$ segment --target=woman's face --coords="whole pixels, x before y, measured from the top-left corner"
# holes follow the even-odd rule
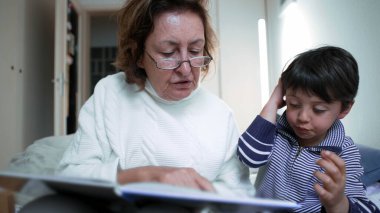
[[[169,12],[159,15],[154,22],[154,30],[147,38],[145,44],[145,51],[141,61],[137,64],[146,70],[147,76],[153,87],[159,96],[166,100],[180,100],[188,96],[197,88],[200,75],[200,68],[192,68],[188,62],[184,62],[176,69],[167,70],[157,69],[155,61],[165,58],[174,58],[181,61],[185,61],[192,57],[203,56],[203,52],[205,43],[203,24],[199,16],[189,11],[183,12]]]

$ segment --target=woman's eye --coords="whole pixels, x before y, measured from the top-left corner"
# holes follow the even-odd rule
[[[161,52],[160,54],[164,56],[166,58],[170,57],[174,55],[174,52]]]
[[[202,52],[201,50],[192,50],[190,51],[191,55],[196,56],[200,55]]]

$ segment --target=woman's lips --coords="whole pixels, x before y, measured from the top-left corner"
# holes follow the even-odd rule
[[[182,81],[180,82],[172,83],[173,86],[178,89],[188,89],[192,87],[192,81]]]

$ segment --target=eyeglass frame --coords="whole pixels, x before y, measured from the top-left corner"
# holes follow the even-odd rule
[[[205,67],[210,64],[213,59],[211,56],[198,56],[190,58],[187,60],[181,60],[173,58],[163,58],[159,60],[166,60],[170,59],[177,62],[177,66],[172,68],[162,68],[158,66],[158,62],[146,51],[145,51],[146,53],[149,57],[155,64],[157,69],[166,70],[172,70],[176,69],[182,65],[183,63],[188,62],[191,67],[194,68],[201,68]],[[208,63],[201,66],[193,66],[191,62],[193,59],[197,59],[200,58],[209,59]]]

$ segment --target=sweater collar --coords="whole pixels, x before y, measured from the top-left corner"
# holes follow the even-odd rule
[[[344,127],[342,123],[339,119],[337,119],[330,128],[327,133],[326,136],[323,140],[319,145],[315,146],[304,147],[304,149],[309,150],[307,151],[317,153],[319,154],[322,149],[332,151],[339,155],[341,152],[345,137],[345,132]],[[294,132],[291,128],[286,118],[286,111],[285,111],[282,116],[278,119],[277,126],[279,130],[279,134],[281,134],[285,137],[288,138],[289,143],[294,146],[298,146],[298,142],[297,137]]]
[[[162,103],[167,104],[178,104],[186,101],[190,99],[197,93],[198,93],[200,86],[200,82],[198,83],[198,87],[188,96],[180,100],[175,101],[167,100],[164,99],[159,96],[156,92],[149,80],[147,79],[145,84],[145,88],[144,88],[147,93],[155,100]]]

